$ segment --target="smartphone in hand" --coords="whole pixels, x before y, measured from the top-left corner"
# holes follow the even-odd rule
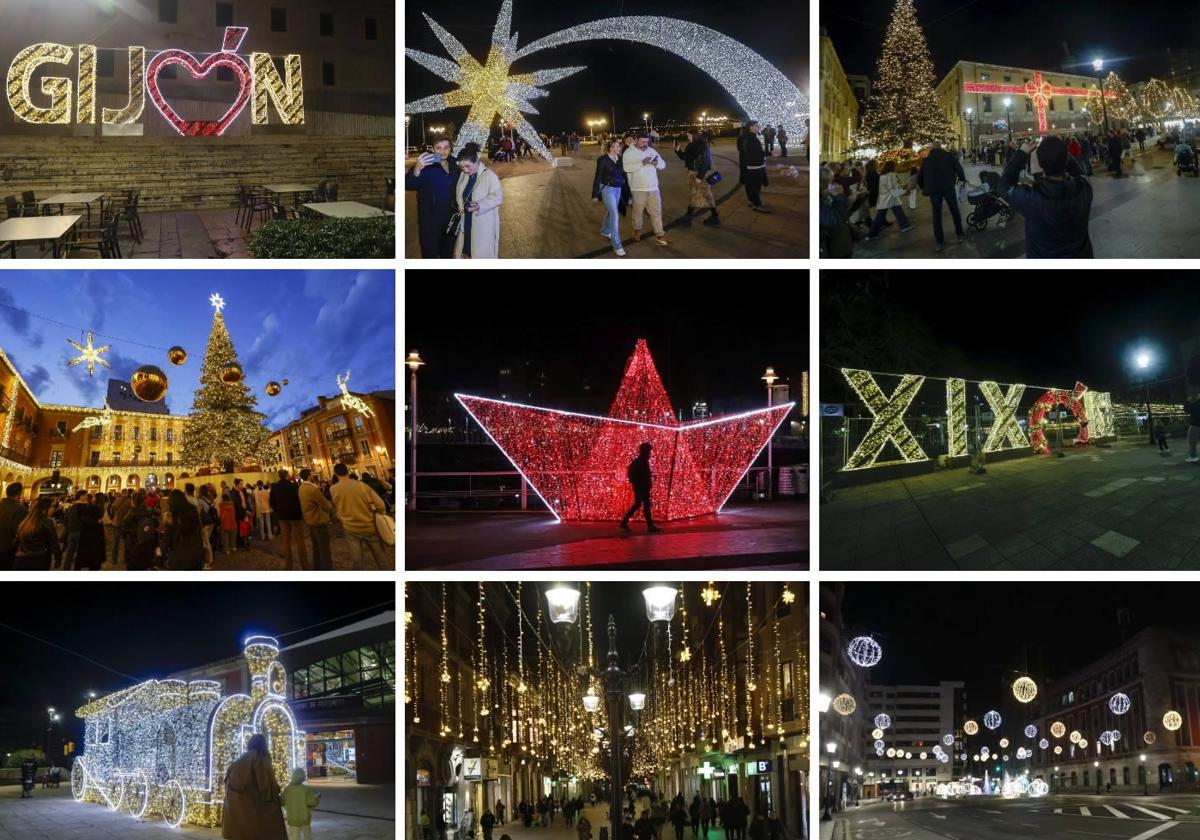
[[[440,154],[426,152],[419,155],[423,166],[428,166],[440,161]]]

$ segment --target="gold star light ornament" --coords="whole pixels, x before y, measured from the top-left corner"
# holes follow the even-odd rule
[[[94,376],[94,367],[96,363],[111,368],[110,364],[100,356],[110,349],[112,345],[105,345],[98,348],[93,346],[93,333],[89,330],[86,335],[86,347],[70,339],[66,340],[79,351],[81,355],[69,361],[67,366],[73,366],[83,362],[87,363],[89,376]]]
[[[406,55],[441,78],[458,85],[454,91],[427,97],[405,105],[405,112],[411,114],[441,111],[453,107],[469,106],[469,114],[459,132],[454,149],[456,154],[470,141],[485,147],[493,119],[498,115],[502,124],[511,124],[517,133],[553,165],[554,157],[543,144],[537,130],[521,115],[539,113],[528,100],[549,95],[542,87],[585,69],[581,66],[514,74],[510,71],[517,51],[517,35],[511,34],[512,0],[504,0],[493,32],[491,46],[485,63],[481,65],[457,39],[426,14],[425,18],[453,61],[412,49],[406,49]]]

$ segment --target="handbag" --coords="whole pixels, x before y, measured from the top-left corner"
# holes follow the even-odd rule
[[[388,546],[395,546],[395,522],[392,517],[384,513],[376,512],[374,518],[377,533],[383,543]]]
[[[711,186],[720,183],[723,179],[720,172],[713,170],[704,180]]]
[[[445,235],[450,236],[457,236],[461,224],[462,216],[461,212],[455,211],[450,217],[448,224],[445,230]]]

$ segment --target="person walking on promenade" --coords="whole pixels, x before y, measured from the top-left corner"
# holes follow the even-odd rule
[[[278,473],[279,480],[272,485],[269,494],[269,505],[276,515],[280,528],[281,546],[286,570],[293,569],[293,551],[296,555],[295,568],[307,570],[307,549],[305,544],[303,514],[297,485],[290,480],[288,470],[280,469]]]

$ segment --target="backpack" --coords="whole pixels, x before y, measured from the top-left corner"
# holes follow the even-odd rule
[[[201,518],[204,525],[209,526],[215,525],[219,523],[219,514],[215,506],[208,504]]]
[[[155,522],[152,516],[146,515],[139,518],[135,527],[135,542],[139,547],[146,546],[155,542],[157,535]]]

